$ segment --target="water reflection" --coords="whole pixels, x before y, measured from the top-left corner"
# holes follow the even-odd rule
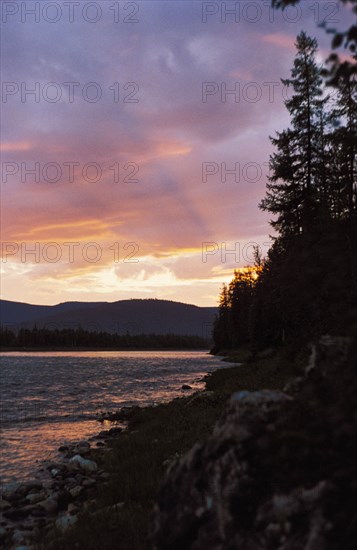
[[[202,377],[208,372],[227,365],[203,352],[112,352],[32,352],[28,353],[14,352],[1,354],[1,416],[2,442],[0,448],[2,459],[0,474],[3,480],[27,477],[37,466],[36,462],[53,456],[58,446],[64,443],[86,438],[103,429],[95,419],[97,414],[103,411],[114,411],[123,406],[145,405],[167,401],[182,394],[181,385],[188,384],[194,389],[203,389]]]

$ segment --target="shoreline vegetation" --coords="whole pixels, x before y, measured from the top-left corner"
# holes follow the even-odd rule
[[[90,550],[120,548],[127,550],[142,550],[151,548],[148,537],[150,520],[161,482],[167,470],[196,444],[206,441],[223,411],[232,391],[257,391],[261,389],[282,389],[299,371],[299,364],[305,358],[303,354],[293,360],[282,350],[278,351],[269,350],[268,356],[252,360],[249,349],[224,352],[223,360],[239,362],[208,374],[205,378],[205,389],[160,405],[145,407],[134,407],[126,410],[124,415],[118,414],[118,418],[128,423],[126,429],[107,439],[105,446],[98,449],[93,448],[90,456],[109,477],[76,503],[80,508],[76,522],[64,529],[57,526],[37,538],[34,548],[38,550],[63,550],[82,549]]]
[[[5,327],[0,327],[0,352],[21,351],[27,352],[32,351],[136,351],[193,350],[208,350],[210,346],[209,340],[198,335],[164,334],[118,334],[101,331],[89,331],[79,327],[75,329],[52,329],[35,327],[31,329],[20,328],[17,332]]]
[[[23,353],[36,352],[118,352],[153,351],[157,352],[166,351],[196,351],[209,352],[209,347],[180,347],[141,347],[119,348],[106,348],[98,347],[100,348],[90,347],[65,347],[34,347],[18,348],[14,347],[8,348],[0,348],[0,353],[19,352]]]

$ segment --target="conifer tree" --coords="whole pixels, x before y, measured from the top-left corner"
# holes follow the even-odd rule
[[[268,192],[266,197],[261,203],[261,208],[278,215],[277,221],[273,223],[282,234],[298,234],[310,226],[316,218],[318,185],[321,166],[317,145],[320,140],[322,97],[322,84],[321,69],[316,65],[315,57],[317,50],[317,41],[302,31],[298,36],[296,41],[297,53],[291,73],[291,78],[282,80],[284,85],[292,88],[294,93],[291,98],[285,101],[285,105],[291,116],[291,122],[292,128],[277,134],[277,138],[271,138],[272,143],[276,146],[277,152],[272,155],[270,163],[272,174],[269,179]]]

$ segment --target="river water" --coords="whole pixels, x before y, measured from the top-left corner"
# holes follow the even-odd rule
[[[168,401],[178,396],[188,394],[181,389],[182,384],[189,384],[194,390],[205,387],[201,379],[207,373],[226,366],[220,359],[199,351],[140,351],[124,352],[12,352],[0,354],[0,418],[1,422],[0,463],[0,482],[20,481],[33,476],[44,460],[51,460],[58,456],[58,446],[90,437],[104,428],[96,419],[96,414],[105,411],[115,411],[124,406],[138,405],[142,406]]]

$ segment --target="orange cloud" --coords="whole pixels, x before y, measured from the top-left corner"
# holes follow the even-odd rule
[[[6,142],[0,143],[0,151],[3,152],[10,152],[23,151],[30,150],[32,147],[30,142],[22,141],[20,142]]]
[[[109,237],[111,234],[107,224],[97,220],[84,220],[82,221],[76,221],[65,223],[50,224],[41,226],[36,226],[27,230],[23,233],[18,233],[14,235],[14,239],[19,239],[26,242],[36,239],[37,242],[47,242],[52,239],[75,238],[82,241],[91,238],[98,238]]]

